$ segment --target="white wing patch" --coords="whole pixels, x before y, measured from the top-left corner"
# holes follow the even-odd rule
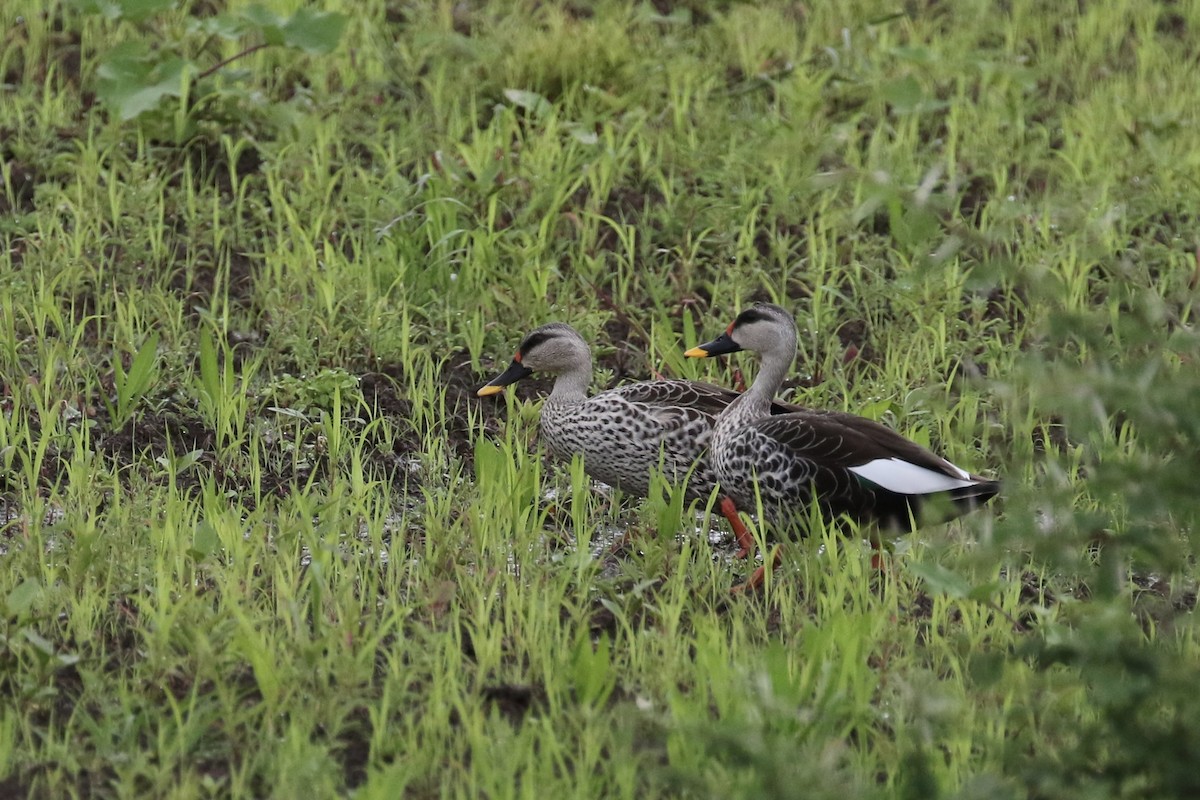
[[[950,466],[962,477],[956,478],[919,466],[898,458],[877,459],[858,466],[848,467],[850,471],[883,488],[900,494],[913,495],[931,494],[976,485],[979,481],[972,480],[967,472],[951,464]]]

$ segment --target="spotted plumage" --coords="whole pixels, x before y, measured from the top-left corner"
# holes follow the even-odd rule
[[[770,415],[772,400],[795,356],[797,335],[792,315],[776,305],[760,303],[743,312],[719,338],[686,352],[691,357],[717,356],[745,349],[762,355],[762,370],[749,390],[734,400],[717,418],[709,448],[713,470],[722,487],[744,508],[760,496],[765,513],[776,523],[804,522],[814,507],[828,518],[844,516],[860,522],[877,521],[892,529],[911,530],[914,521],[922,520],[922,507],[937,506],[937,520],[951,519],[987,501],[998,492],[999,483],[973,475],[876,422],[844,412],[796,408],[782,415]]]
[[[581,453],[587,473],[597,480],[641,497],[648,494],[651,470],[660,469],[669,480],[680,483],[687,479],[689,494],[695,497],[709,495],[717,484],[705,454],[714,419],[738,394],[705,383],[671,380],[627,384],[589,397],[587,392],[593,373],[590,350],[584,339],[567,324],[553,322],[529,333],[520,345],[508,370],[479,390],[481,395],[492,394],[536,370],[558,375],[542,407],[539,428],[540,439],[551,454],[566,461]]]
[[[658,469],[670,482],[685,486],[688,499],[707,499],[718,486],[707,452],[714,420],[739,394],[704,382],[668,380],[627,384],[589,397],[587,393],[593,373],[590,349],[584,339],[568,325],[553,322],[529,333],[520,345],[508,369],[479,390],[481,397],[499,392],[508,385],[538,370],[558,376],[542,407],[539,429],[540,439],[553,456],[566,460],[581,453],[586,472],[595,479],[641,497],[647,495],[652,471]],[[721,509],[733,526],[744,554],[749,548],[750,539],[731,505],[722,502]],[[766,413],[796,410],[785,404],[768,404]]]

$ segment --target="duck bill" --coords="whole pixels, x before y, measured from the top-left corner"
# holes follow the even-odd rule
[[[683,354],[687,357],[694,358],[702,358],[719,356],[741,351],[743,348],[735,342],[727,333],[723,333],[716,339],[688,350]]]
[[[477,396],[483,397],[497,394],[503,391],[504,387],[516,382],[532,373],[531,369],[514,360],[504,372],[482,387],[477,390]]]

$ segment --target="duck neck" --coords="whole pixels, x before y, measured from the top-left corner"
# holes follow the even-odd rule
[[[732,429],[753,420],[770,415],[771,405],[795,356],[795,346],[791,348],[764,353],[760,370],[755,380],[749,388],[732,402],[717,423],[718,427]]]
[[[753,397],[753,403],[760,404],[763,409],[768,408],[780,389],[783,381],[795,358],[796,348],[793,343],[791,347],[781,347],[776,350],[771,350],[763,353],[760,371],[752,385],[745,394]]]
[[[590,357],[567,371],[559,373],[548,398],[546,402],[555,405],[572,405],[580,403],[587,399],[587,394],[592,376],[592,365]]]

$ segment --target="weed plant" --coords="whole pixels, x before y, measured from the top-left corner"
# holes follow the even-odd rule
[[[330,1],[317,7],[119,0],[0,4],[0,650],[0,795],[40,797],[649,797],[1162,798],[1200,794],[1195,603],[1200,442],[1198,2],[839,3]],[[566,320],[593,342],[599,387],[662,375],[736,383],[739,363],[693,364],[680,355],[757,298],[795,310],[803,341],[785,399],[875,417],[969,468],[1005,480],[1001,501],[964,519],[898,540],[884,573],[872,570],[870,549],[826,531],[783,545],[783,564],[758,595],[731,595],[752,569],[705,506],[662,484],[644,502],[597,490],[579,464],[546,463],[535,445],[538,379],[490,401],[473,397],[533,325]]]

